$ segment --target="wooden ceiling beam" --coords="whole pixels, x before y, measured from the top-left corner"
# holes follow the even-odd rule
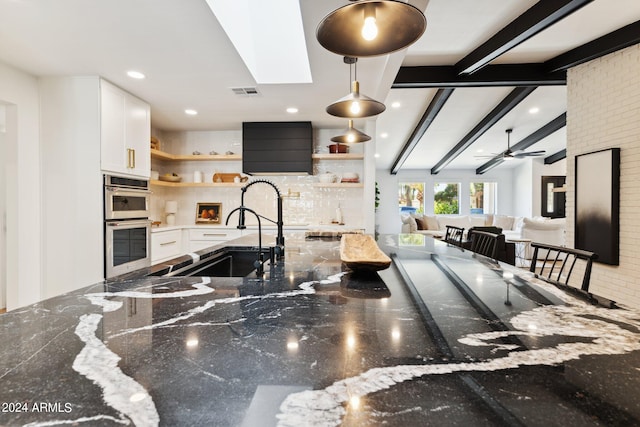
[[[447,88],[438,90],[410,136],[404,145],[400,153],[396,158],[390,171],[392,175],[396,174],[402,166],[422,137],[426,131],[430,126],[443,107],[454,90],[453,88]]]
[[[586,5],[594,0],[540,0],[530,8],[507,25],[481,45],[454,65],[458,74],[469,74],[474,73],[486,66],[492,61],[503,54]]]
[[[566,149],[563,149],[549,156],[544,159],[544,164],[552,164],[556,162],[566,158]]]
[[[518,87],[513,90],[460,141],[431,169],[431,174],[437,174],[443,169],[489,129],[499,120],[515,107],[537,88],[535,85],[531,87]]]
[[[549,73],[543,64],[502,64],[500,65],[488,65],[481,70],[470,75],[459,75],[454,66],[423,66],[401,67],[392,85],[392,89],[397,88],[444,88],[448,87],[459,88],[467,87],[542,86],[551,86],[566,85],[566,71],[560,71],[553,73]]]
[[[581,64],[636,44],[640,43],[640,21],[635,22],[582,45],[548,60],[544,64],[548,72],[555,72],[568,69]]]
[[[542,140],[558,130],[566,126],[566,113],[563,113],[517,143],[511,146],[511,150],[515,152],[516,151],[523,150]],[[497,166],[504,161],[501,154],[494,157],[476,169],[476,174],[480,175]]]

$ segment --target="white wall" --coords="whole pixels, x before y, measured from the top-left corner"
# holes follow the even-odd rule
[[[532,187],[532,216],[542,216],[542,176],[566,176],[566,158],[550,165],[544,165],[544,158],[532,159],[532,174],[533,178]]]
[[[640,308],[640,246],[638,242],[640,195],[640,101],[640,45],[635,45],[570,69],[568,74],[567,181],[567,244],[574,245],[574,214],[575,204],[574,160],[576,155],[617,147],[621,148],[620,183],[620,266],[612,266],[596,263],[592,273],[590,290],[594,293],[621,303]]]
[[[396,175],[390,175],[387,170],[376,170],[376,178],[380,191],[380,204],[376,217],[379,233],[400,233],[401,223],[398,205],[398,182],[425,182],[425,192],[424,196],[426,213],[433,213],[433,206],[434,184],[438,182],[461,182],[460,209],[460,214],[470,214],[469,189],[471,182],[496,182],[498,187],[497,208],[497,214],[514,215],[514,207],[512,202],[513,184],[512,170],[506,170],[493,170],[481,175],[476,175],[474,170],[446,170],[436,175],[431,175],[429,170],[415,170],[401,171]]]
[[[550,165],[545,165],[543,158],[538,159],[533,159],[519,160],[520,164],[513,169],[513,191],[512,195],[513,203],[513,215],[518,216],[526,217],[541,216],[541,180],[542,176],[560,175],[566,175],[566,160],[562,160]]]
[[[11,310],[41,300],[41,219],[42,215],[41,202],[41,190],[39,126],[39,107],[38,84],[36,78],[0,62],[0,100],[7,105],[7,131],[5,135],[6,150],[5,155],[7,221],[6,246],[7,309]]]
[[[41,115],[42,175],[44,179],[42,184],[43,228],[42,238],[43,252],[43,297],[47,298],[99,282],[104,278],[103,271],[104,260],[102,176],[100,170],[100,79],[96,76],[80,77],[49,77],[40,79]]]

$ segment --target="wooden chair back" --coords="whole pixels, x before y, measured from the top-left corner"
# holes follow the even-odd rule
[[[531,245],[534,250],[530,267],[530,271],[538,278],[555,285],[570,287],[570,282],[572,274],[575,270],[576,265],[579,261],[581,265],[582,278],[572,283],[579,283],[581,290],[588,293],[593,260],[597,259],[597,254],[588,251],[532,242]]]
[[[497,259],[498,247],[500,238],[504,241],[504,235],[500,234],[496,234],[484,231],[473,231],[471,238],[471,246],[470,250],[475,253],[478,253],[493,259]]]
[[[462,247],[463,243],[464,228],[457,227],[455,226],[451,226],[447,225],[446,228],[445,239],[444,239],[447,243]]]

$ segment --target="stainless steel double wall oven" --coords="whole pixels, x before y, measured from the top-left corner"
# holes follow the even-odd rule
[[[148,180],[105,175],[104,180],[105,268],[105,278],[110,278],[151,265],[151,248],[150,237],[151,233],[150,208],[150,193]]]

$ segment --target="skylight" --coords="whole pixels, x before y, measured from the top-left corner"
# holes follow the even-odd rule
[[[312,80],[300,8],[299,0],[205,0],[215,15],[258,84],[312,83]]]

